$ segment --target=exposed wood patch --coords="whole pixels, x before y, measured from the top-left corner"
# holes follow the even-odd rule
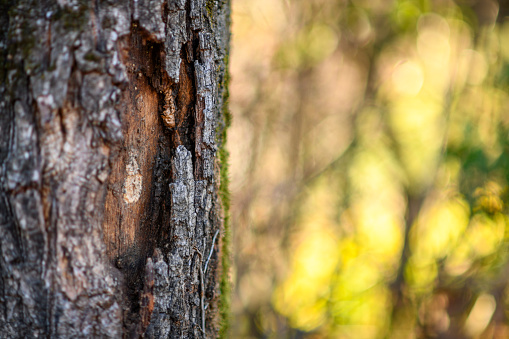
[[[158,136],[162,134],[158,109],[159,102],[158,95],[149,82],[140,66],[148,62],[146,41],[133,30],[128,41],[124,41],[125,47],[122,61],[127,66],[129,83],[127,89],[123,91],[120,104],[122,127],[124,139],[111,165],[112,171],[109,177],[105,216],[103,225],[105,242],[108,257],[122,269],[127,264],[121,262],[127,254],[135,248],[139,249],[141,244],[145,243],[147,234],[141,234],[140,225],[146,217],[146,213],[149,206],[153,166],[158,150]]]
[[[161,45],[150,41],[144,33],[137,25],[133,23],[130,34],[122,43],[122,51],[121,60],[126,67],[129,81],[127,87],[122,94],[118,108],[121,113],[123,140],[121,146],[117,148],[111,164],[111,173],[109,177],[103,225],[104,237],[108,258],[124,275],[131,306],[129,313],[134,316],[138,310],[139,292],[143,287],[143,272],[147,257],[152,254],[163,217],[164,201],[168,199],[168,192],[161,188],[169,183],[169,164],[164,166],[165,158],[170,158],[170,147],[163,147],[169,143],[169,136],[161,118],[161,112],[164,108],[164,97],[161,92],[162,83],[154,80],[161,77],[157,72],[162,69],[161,60]]]

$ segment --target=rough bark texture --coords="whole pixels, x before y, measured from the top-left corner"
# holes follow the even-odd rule
[[[229,38],[229,0],[31,1],[2,1],[0,5],[0,338],[64,337],[193,338],[217,337],[220,329],[219,309],[222,242],[225,234],[220,197],[220,164],[217,159],[225,129],[226,73]]]

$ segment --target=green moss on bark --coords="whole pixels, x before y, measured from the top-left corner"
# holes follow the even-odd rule
[[[230,272],[231,266],[231,237],[230,212],[229,170],[229,153],[226,148],[227,134],[227,130],[231,123],[232,117],[228,107],[229,99],[229,88],[228,54],[227,52],[224,60],[225,70],[225,77],[222,85],[223,89],[223,93],[222,120],[224,124],[219,132],[221,140],[219,149],[220,171],[220,184],[219,193],[222,203],[224,219],[224,232],[222,242],[222,272],[220,280],[220,291],[221,293],[219,306],[220,310],[220,325],[219,338],[227,338],[230,326],[231,314],[230,308],[231,290]]]

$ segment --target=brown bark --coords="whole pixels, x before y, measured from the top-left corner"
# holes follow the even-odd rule
[[[225,0],[42,1],[24,1],[0,2],[0,338],[51,337],[113,337],[194,338],[217,337],[219,329],[219,277],[221,273],[221,242],[224,236],[222,209],[219,197],[219,162],[215,153],[223,146],[225,84],[229,37],[229,2]]]

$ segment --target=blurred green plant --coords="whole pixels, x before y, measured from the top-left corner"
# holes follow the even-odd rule
[[[308,1],[239,0],[234,6],[234,49],[232,67],[232,110],[234,114],[232,153],[233,222],[235,226],[236,291],[233,306],[238,321],[233,336],[245,338],[509,338],[508,300],[509,266],[509,24],[496,14],[508,12],[493,1],[326,0]]]

